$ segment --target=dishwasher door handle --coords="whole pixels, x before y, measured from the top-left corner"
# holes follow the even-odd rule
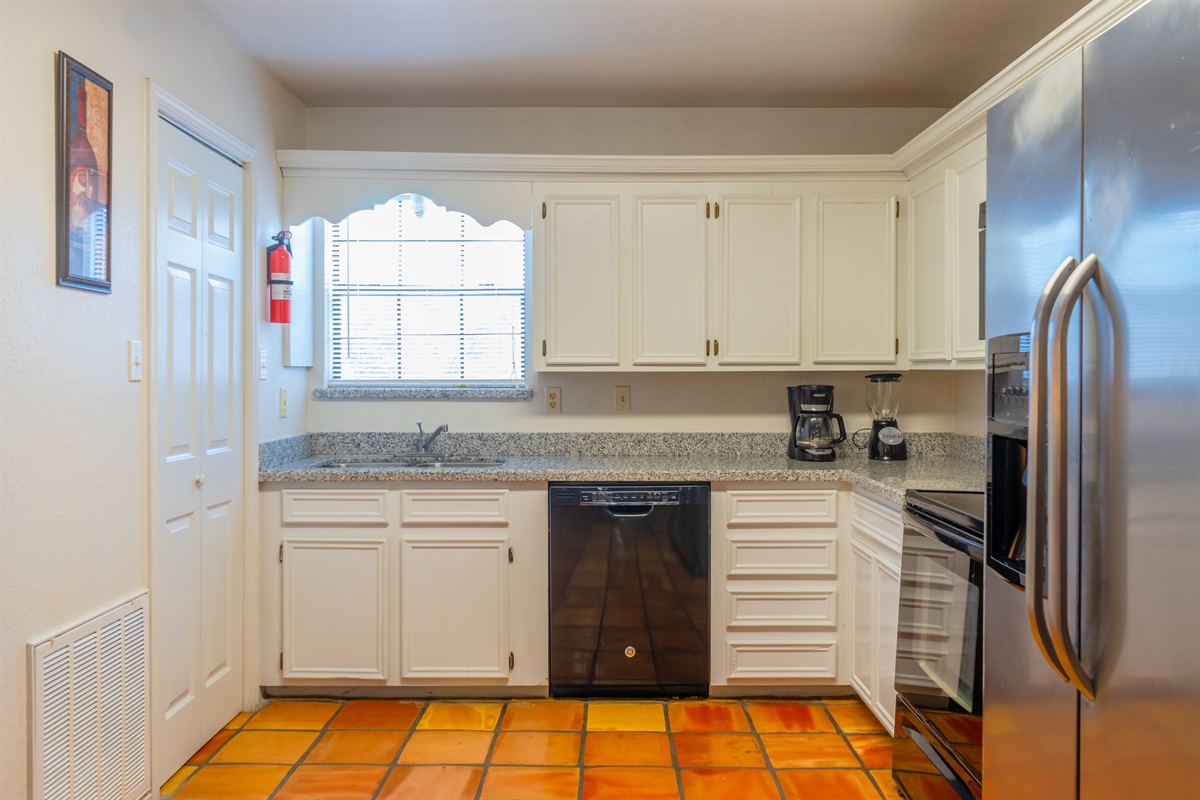
[[[655,511],[655,505],[610,505],[603,507],[606,513],[611,517],[615,519],[636,519],[648,517]]]

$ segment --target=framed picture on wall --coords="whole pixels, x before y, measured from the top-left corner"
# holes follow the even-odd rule
[[[64,53],[59,51],[57,69],[57,176],[57,284],[111,294],[111,177],[112,83]]]

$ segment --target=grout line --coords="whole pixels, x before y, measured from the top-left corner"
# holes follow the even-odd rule
[[[781,782],[774,766],[771,761],[760,732],[758,731],[754,720],[745,704],[744,699],[739,701],[738,705],[749,722],[751,732],[761,751],[764,762],[771,777],[774,782],[780,798],[786,798]]]
[[[866,765],[862,757],[849,739],[849,734],[842,730],[841,726],[836,717],[829,708],[822,697],[820,704],[834,724],[837,731],[846,745],[859,763],[868,780],[875,788],[880,797],[884,797],[883,791],[876,781],[870,770]],[[865,703],[862,707],[866,708]]]
[[[491,759],[498,741],[498,738],[504,716],[507,712],[508,708],[509,700],[505,700],[492,730],[492,738],[482,766],[482,770],[479,783],[475,795],[476,800],[480,800],[488,772],[491,766]]]
[[[403,740],[387,769],[382,780],[372,796],[372,800],[377,799],[399,765],[398,759],[412,738],[420,721],[429,705],[429,701],[422,701],[421,708],[411,722]]]
[[[212,758],[240,732],[245,729],[245,724],[251,720],[258,712],[253,712],[244,720],[241,725],[235,728],[230,728],[224,725],[218,732],[225,730],[229,730],[233,731],[229,738],[219,746],[203,761],[198,764],[192,765],[186,763],[179,768],[181,769],[187,766],[195,766],[196,768],[176,787],[169,797],[173,797],[204,767],[212,764]],[[244,712],[239,712],[235,715],[234,720],[240,714]],[[163,798],[163,800],[168,800],[168,798]],[[171,777],[174,777],[174,772]],[[161,789],[161,786],[157,788]]]
[[[291,766],[282,779],[268,796],[268,800],[273,800],[277,795],[280,790],[287,783],[298,768],[312,751],[328,729],[331,722],[345,707],[346,701],[337,701],[338,709],[328,718],[322,727],[318,731],[312,742],[296,762]]]
[[[673,770],[674,770],[678,795],[681,800],[684,798],[684,790],[682,782],[682,768],[679,763],[675,740],[675,732],[670,723],[669,713],[667,713],[667,732],[669,748],[671,756]]]
[[[587,732],[587,720],[590,701],[584,700],[582,704],[583,706],[580,736],[580,746],[577,764],[579,771],[579,783],[577,793],[577,800],[584,800],[584,779],[586,766],[585,761],[585,752]]]

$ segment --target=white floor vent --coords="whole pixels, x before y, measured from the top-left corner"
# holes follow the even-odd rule
[[[149,689],[147,593],[143,593],[53,637],[29,646],[31,795],[36,800],[135,800],[149,793]]]

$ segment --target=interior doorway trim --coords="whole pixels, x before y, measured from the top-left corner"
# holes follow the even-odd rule
[[[261,702],[258,663],[258,583],[251,578],[259,573],[257,478],[258,471],[257,424],[258,384],[256,377],[258,338],[258,311],[262,302],[260,281],[256,279],[256,198],[255,189],[257,150],[153,82],[147,80],[146,140],[147,144],[144,261],[144,331],[147,359],[151,359],[160,328],[154,305],[158,290],[158,207],[157,168],[159,148],[158,120],[164,120],[219,154],[240,165],[243,172],[243,269],[245,293],[243,300],[243,435],[242,474],[243,585],[242,708],[256,708]],[[151,620],[156,613],[155,572],[155,523],[159,501],[159,477],[157,468],[159,380],[153,368],[148,370],[145,395],[147,481],[147,581],[151,588],[149,599]],[[158,669],[152,640],[150,665],[152,717],[151,724],[151,748],[157,732]],[[151,752],[152,785],[156,788],[171,776],[153,774],[154,756]]]

